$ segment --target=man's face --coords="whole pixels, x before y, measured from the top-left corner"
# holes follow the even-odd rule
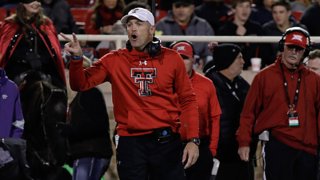
[[[131,17],[126,24],[127,34],[128,32],[128,37],[132,47],[138,50],[143,50],[146,45],[152,40],[154,32],[155,32],[155,27],[150,25],[148,22],[144,22],[132,17]]]
[[[236,75],[240,75],[243,69],[243,67],[245,63],[245,61],[244,61],[242,53],[239,53],[236,58],[230,66],[228,67],[229,71]]]
[[[315,72],[320,75],[320,57],[317,57],[313,59],[309,59],[307,63],[307,67],[308,67]]]
[[[301,47],[294,45],[284,45],[284,50],[282,56],[283,57],[282,60],[284,64],[285,64],[287,68],[291,69],[295,69],[298,65],[302,59],[305,51],[305,49]]]
[[[189,23],[189,22],[194,11],[194,5],[190,4],[186,4],[174,3],[172,6],[172,10],[174,18],[179,24],[185,24]]]
[[[189,58],[185,56],[182,56],[186,69],[187,73],[190,74],[192,70],[194,62],[195,61],[194,58]]]
[[[290,23],[289,20],[290,15],[291,17],[291,11],[287,11],[287,10],[284,6],[280,6],[281,5],[277,6],[274,6],[272,10],[272,15],[275,22],[278,26],[282,26]]]
[[[236,5],[234,11],[235,9],[235,18],[236,18],[241,21],[246,22],[248,19],[251,13],[251,6],[250,2],[241,2]]]

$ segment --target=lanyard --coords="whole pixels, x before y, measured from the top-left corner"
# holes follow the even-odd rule
[[[297,105],[299,96],[299,92],[301,81],[301,73],[299,70],[299,76],[297,80],[297,86],[295,92],[294,98],[292,103],[291,103],[288,90],[288,83],[285,77],[284,70],[281,63],[280,62],[280,66],[283,78],[283,82],[286,94],[287,103],[288,103],[289,110],[293,111]]]

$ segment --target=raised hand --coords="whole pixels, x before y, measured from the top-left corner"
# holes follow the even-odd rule
[[[81,47],[79,42],[74,32],[72,35],[73,39],[68,38],[64,33],[60,33],[60,37],[61,35],[67,42],[64,47],[65,51],[66,51],[72,55],[73,56],[81,56],[83,55]]]

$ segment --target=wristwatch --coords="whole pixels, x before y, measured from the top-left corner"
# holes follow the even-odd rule
[[[198,146],[200,145],[200,138],[192,138],[188,141],[191,142],[192,142]]]

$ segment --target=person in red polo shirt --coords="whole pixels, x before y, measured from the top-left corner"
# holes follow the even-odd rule
[[[320,76],[303,65],[302,61],[304,57],[308,55],[311,43],[309,33],[305,30],[299,27],[287,28],[279,43],[279,49],[281,53],[277,58],[275,62],[258,73],[254,79],[247,95],[240,119],[240,126],[237,132],[237,140],[239,144],[238,152],[242,160],[248,161],[251,149],[249,145],[252,140],[252,134],[259,134],[265,131],[269,132],[269,141],[267,141],[264,148],[265,156],[265,175],[268,180],[278,179],[315,180],[317,172],[317,156],[319,144],[320,98]]]

